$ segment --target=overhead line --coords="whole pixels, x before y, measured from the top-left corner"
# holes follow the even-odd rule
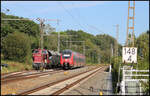
[[[102,32],[104,34],[105,34],[104,32],[95,27],[96,26],[90,25],[84,20],[84,18],[80,19],[84,21],[84,23],[88,27],[88,29],[90,28],[90,29],[93,29],[99,32]],[[78,9],[76,9],[77,12],[76,13],[77,13],[79,18],[81,18],[81,15],[79,14],[79,10]],[[74,5],[72,1],[72,5]],[[78,10],[78,11],[77,10]],[[85,23],[86,22],[86,23]]]
[[[72,17],[73,20],[77,22],[84,29],[84,27],[80,24],[80,22],[77,22],[77,20],[74,20],[76,18],[63,5],[61,2],[58,2],[59,5],[64,8],[65,11]],[[96,26],[90,25],[86,22],[87,27],[88,26],[88,30],[90,28],[90,29],[93,29],[104,34],[107,34],[97,28],[97,27],[95,27]],[[83,20],[83,18],[82,19]],[[73,4],[73,3],[72,3]],[[79,15],[79,14],[78,15]],[[80,16],[81,17],[81,16]],[[84,21],[85,22],[85,21]],[[84,23],[85,24],[85,23]]]
[[[80,26],[81,27],[86,30],[75,17],[65,8],[61,2],[58,2],[59,5],[71,16],[73,20],[79,24]]]

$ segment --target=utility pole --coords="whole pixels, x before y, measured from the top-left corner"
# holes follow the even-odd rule
[[[72,49],[71,48],[71,41],[70,43],[68,42],[72,40],[71,39],[72,36],[76,36],[77,38],[77,35],[60,35],[63,36],[70,36],[70,40],[68,41],[68,40],[64,42],[67,42],[68,48]]]
[[[113,47],[111,43],[110,50],[111,54],[110,55],[110,65],[111,63],[111,57],[113,57]]]
[[[44,24],[44,20],[43,20],[39,18],[37,19],[40,23],[40,35],[41,33],[40,42],[40,47],[43,52],[43,30]]]
[[[40,39],[39,46],[43,52],[43,38],[44,34],[43,29],[45,20],[46,21],[57,21],[57,25],[59,20],[57,19],[58,20],[54,19],[45,19],[37,18],[36,20],[40,22],[40,35],[41,35]],[[25,19],[27,18],[23,19],[17,19],[5,18],[0,19],[3,20],[8,20],[12,21],[21,20],[31,20],[32,21],[34,19]],[[42,71],[44,67],[43,61],[42,59]],[[43,53],[42,56],[43,58]],[[59,49],[59,46],[58,47]]]
[[[82,42],[83,44],[83,53],[85,56],[85,41],[63,41],[66,42]]]
[[[40,31],[41,37],[40,38],[41,42],[40,43],[40,47],[43,53],[43,42],[44,31],[43,33],[44,23],[46,21],[57,21],[59,20],[51,19],[43,19],[37,18],[37,19],[40,23]],[[42,55],[42,71],[44,68],[45,64],[43,62],[43,54]]]
[[[36,20],[40,22],[40,33],[41,35],[40,40],[41,40],[40,44],[40,48],[43,49],[43,34],[44,36],[43,32],[44,22],[47,21],[57,21],[58,22],[60,20],[56,19],[43,19],[37,18]],[[27,18],[23,19],[16,19],[6,18],[2,18],[1,20],[14,21],[20,21],[21,20],[22,21],[27,20],[31,20],[31,21],[35,19],[25,19]]]
[[[70,43],[70,50],[71,48],[71,44],[72,44],[70,41],[69,45]],[[71,37],[70,40],[71,41]]]
[[[85,56],[85,40],[83,43],[83,53]]]
[[[135,11],[135,1],[133,1],[133,5],[131,5],[131,1],[128,1],[128,13],[127,26],[126,39],[126,46],[130,46],[129,45],[131,42],[133,47],[134,45],[134,25]],[[129,20],[130,21],[132,20],[132,24],[131,22],[129,24]],[[129,35],[130,34],[133,36],[129,37]],[[131,14],[131,12],[132,12],[132,13]],[[130,25],[130,26],[129,27],[129,25]],[[132,26],[131,27],[131,25],[132,25]],[[131,34],[131,32],[132,32],[132,33]]]
[[[117,24],[115,25],[116,29],[116,37],[115,48],[115,52],[114,56],[118,56],[118,40],[119,36],[118,38],[119,34],[119,24]]]
[[[118,38],[119,34],[119,24],[117,24],[116,27],[116,39],[117,37],[116,46],[116,55],[118,58],[118,40],[119,36]]]
[[[41,39],[39,40],[41,40],[40,44],[41,42],[40,47],[42,50],[43,48],[43,41],[44,31],[43,33],[44,23],[46,21],[57,21],[57,25],[58,25],[58,21],[60,20],[56,19],[43,19],[37,18],[36,20],[40,22],[40,29]]]
[[[111,43],[111,53],[112,51],[111,55],[113,58],[113,45]]]
[[[78,36],[76,35],[60,35],[60,32],[59,31],[57,37],[58,35],[58,40],[57,44],[58,46],[57,47],[57,51],[60,51],[60,37],[63,36],[71,36],[69,37],[74,36]],[[57,36],[55,35],[42,35],[45,36]],[[65,41],[68,42],[70,41]]]
[[[58,50],[57,50],[59,54],[60,50],[60,32],[58,30]],[[59,25],[59,21],[57,19],[57,25]]]
[[[115,51],[116,57],[116,62],[118,65],[118,71],[119,69],[118,74],[118,81],[117,86],[119,89],[120,83],[120,63],[118,61],[118,44],[119,32],[119,24],[117,24],[116,27],[116,46],[115,44],[116,48],[115,46],[116,50],[116,53]],[[118,90],[117,89],[117,91],[118,91]]]

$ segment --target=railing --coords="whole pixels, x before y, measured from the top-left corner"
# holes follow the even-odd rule
[[[122,69],[122,75],[123,77],[121,83],[121,94],[124,95],[130,95],[128,94],[133,95],[140,95],[144,94],[142,92],[141,82],[140,81],[146,82],[149,80],[147,79],[143,79],[143,77],[149,77],[149,70],[136,70],[132,68],[134,67],[124,66]],[[135,93],[130,93],[133,89],[133,92],[136,91],[136,92]],[[130,92],[128,92],[129,90],[130,88]],[[137,90],[139,91],[138,93]]]

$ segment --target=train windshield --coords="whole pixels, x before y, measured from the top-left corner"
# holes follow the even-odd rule
[[[35,53],[38,54],[36,53],[41,54],[41,50],[34,50],[33,53]],[[45,50],[42,51],[43,54],[47,54],[47,51]]]
[[[71,56],[71,52],[69,51],[63,51],[62,53],[62,57],[65,58],[70,58]]]
[[[33,54],[34,53],[39,53],[39,50],[34,50]]]

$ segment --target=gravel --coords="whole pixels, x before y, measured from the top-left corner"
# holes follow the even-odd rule
[[[111,83],[107,81],[111,81],[109,77],[110,75],[110,73],[109,72],[101,71],[103,72],[99,71],[99,72],[95,74],[97,75],[93,75],[93,76],[82,83],[80,83],[78,87],[77,85],[76,87],[69,90],[68,90],[62,94],[60,95],[100,95],[100,93],[101,91],[103,95],[108,95],[112,94],[112,90]]]
[[[89,67],[85,67],[71,70],[67,70],[66,72],[62,72],[54,74],[50,74],[45,76],[43,76],[36,78],[24,80],[16,82],[6,84],[2,85],[1,86],[1,95],[12,94],[16,94],[21,92],[25,90],[31,89],[41,85],[45,84],[49,82],[49,83],[63,79],[79,73],[83,72],[87,70],[96,67],[94,66],[87,66]]]

